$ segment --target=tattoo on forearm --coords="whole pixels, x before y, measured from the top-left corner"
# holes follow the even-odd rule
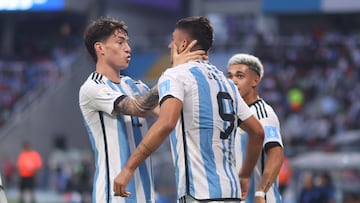
[[[157,85],[150,90],[150,91],[145,94],[141,96],[136,96],[135,99],[135,109],[136,107],[138,111],[142,112],[146,112],[153,109],[158,105],[159,95],[157,89]]]
[[[155,85],[150,91],[142,95],[138,95],[134,98],[126,97],[119,102],[115,109],[117,113],[128,115],[144,114],[149,111],[153,109],[158,105],[158,101],[159,97],[157,89],[157,85]]]
[[[152,152],[152,150],[144,143],[142,143],[142,144],[148,153],[151,154]]]
[[[150,156],[150,155],[152,152],[146,144],[142,143],[141,143],[138,148],[138,149],[142,155],[146,157]]]

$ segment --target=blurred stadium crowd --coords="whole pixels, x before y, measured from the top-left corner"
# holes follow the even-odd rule
[[[330,142],[331,138],[340,136],[348,130],[360,130],[360,31],[356,25],[349,24],[345,30],[343,26],[334,24],[330,26],[324,25],[301,30],[287,28],[287,32],[267,33],[251,30],[242,33],[229,31],[227,41],[223,43],[215,37],[215,45],[212,55],[218,55],[225,62],[235,52],[244,51],[255,55],[261,59],[265,68],[265,76],[262,83],[260,94],[269,103],[273,106],[279,117],[285,145],[285,152],[290,157],[305,151],[318,149],[332,151],[337,151],[336,147]],[[26,98],[35,92],[36,96],[40,97],[50,84],[53,84],[62,79],[64,75],[71,74],[72,64],[83,55],[82,31],[85,21],[82,25],[60,24],[51,32],[46,31],[47,26],[37,27],[47,34],[33,38],[26,36],[22,38],[31,40],[20,40],[16,49],[11,55],[0,53],[0,129],[7,125],[7,121],[23,107],[31,104],[26,104]],[[76,182],[80,178],[76,174],[86,168],[89,160],[79,157],[69,164],[60,164],[52,169],[59,182],[53,184],[60,191],[67,191],[72,183]],[[140,47],[137,43],[137,48],[143,52],[151,54],[152,49],[148,47]],[[155,38],[163,38],[163,44],[168,43],[170,33]],[[236,26],[232,24],[234,20],[229,17],[229,25]],[[222,64],[223,70],[226,71],[226,64]],[[85,175],[81,173],[88,180],[88,170]],[[155,164],[160,160],[155,158]],[[352,15],[347,20],[351,21]],[[134,25],[129,25],[131,30]],[[59,161],[64,158],[54,159]],[[310,23],[304,20],[304,24]],[[236,30],[242,30],[239,26]]]

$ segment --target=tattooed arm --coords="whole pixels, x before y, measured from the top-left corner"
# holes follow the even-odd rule
[[[128,96],[122,96],[117,99],[114,103],[114,107],[113,114],[122,114],[135,116],[144,117],[149,115],[154,112],[153,111],[158,105],[158,100],[159,98],[157,85],[156,85],[149,91],[142,95],[138,95],[133,98]]]

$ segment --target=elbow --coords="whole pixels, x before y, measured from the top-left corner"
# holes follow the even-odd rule
[[[168,121],[166,123],[165,121],[163,126],[164,130],[170,133],[176,126],[176,122]]]
[[[264,140],[265,134],[264,130],[262,126],[259,126],[259,127],[255,129],[254,133],[259,141],[260,140],[261,140],[261,144]]]
[[[160,127],[160,131],[162,131],[161,135],[162,134],[166,134],[167,135],[171,133],[174,129],[176,126],[176,122],[177,124],[176,120],[175,122],[168,119],[160,119],[156,122],[158,122],[158,126]]]

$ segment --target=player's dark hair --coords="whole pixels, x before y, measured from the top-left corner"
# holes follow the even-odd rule
[[[193,40],[197,40],[197,44],[201,47],[202,50],[208,51],[212,46],[214,38],[214,30],[210,22],[206,17],[198,16],[191,16],[193,17],[188,17],[181,19],[176,23],[175,27],[176,29],[180,29],[186,32]]]
[[[101,18],[97,20],[92,22],[86,29],[84,33],[84,42],[87,50],[95,62],[96,64],[97,60],[97,57],[94,46],[95,43],[107,40],[115,31],[119,29],[125,32],[126,36],[128,34],[126,25],[123,21],[119,21],[115,19],[111,18],[109,18],[101,17]]]

